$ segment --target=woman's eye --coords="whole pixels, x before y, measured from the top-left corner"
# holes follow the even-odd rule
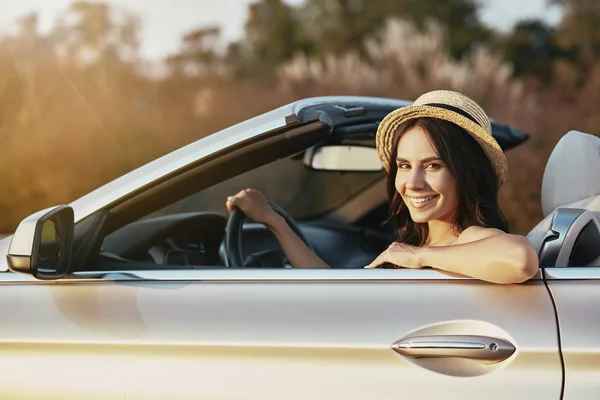
[[[409,169],[410,167],[410,165],[405,163],[398,164],[398,169]]]
[[[426,166],[426,169],[438,170],[438,169],[442,168],[442,165],[438,163],[431,163]]]

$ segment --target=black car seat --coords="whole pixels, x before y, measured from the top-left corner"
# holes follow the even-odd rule
[[[569,131],[556,145],[545,168],[542,185],[542,207],[544,218],[527,236],[540,257],[540,267],[600,265],[600,138],[577,131]]]

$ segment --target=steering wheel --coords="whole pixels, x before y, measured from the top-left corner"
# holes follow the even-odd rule
[[[226,261],[228,267],[244,267],[242,248],[242,228],[245,221],[246,217],[242,210],[236,207],[230,214],[225,230],[225,239]],[[310,249],[314,251],[312,247],[303,234],[294,219],[284,210],[276,204],[269,202],[269,204],[276,213],[283,217],[292,230]]]

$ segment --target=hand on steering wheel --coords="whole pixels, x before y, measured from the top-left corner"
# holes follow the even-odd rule
[[[228,267],[244,267],[242,248],[242,230],[243,224],[247,217],[256,222],[265,224],[268,228],[273,217],[279,214],[286,222],[298,237],[312,250],[312,248],[301,231],[297,224],[287,212],[275,204],[267,201],[260,191],[253,189],[246,189],[233,196],[228,198],[226,203],[227,207],[230,212],[230,216],[226,226],[225,237],[226,261]]]
[[[255,222],[264,224],[270,226],[276,214],[262,193],[258,190],[249,188],[241,191],[235,195],[227,198],[226,205],[229,212],[232,213],[236,207],[241,210],[245,215],[248,218]]]

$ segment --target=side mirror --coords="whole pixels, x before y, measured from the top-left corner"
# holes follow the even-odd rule
[[[12,271],[33,275],[35,278],[45,280],[62,278],[67,274],[70,263],[74,237],[74,216],[73,209],[68,206],[57,206],[40,211],[24,219],[19,225],[12,239],[7,256],[8,267]]]
[[[347,172],[378,172],[384,170],[375,148],[356,145],[329,145],[327,146],[319,146],[310,148],[305,152],[304,159],[304,163],[308,168],[316,170]]]

